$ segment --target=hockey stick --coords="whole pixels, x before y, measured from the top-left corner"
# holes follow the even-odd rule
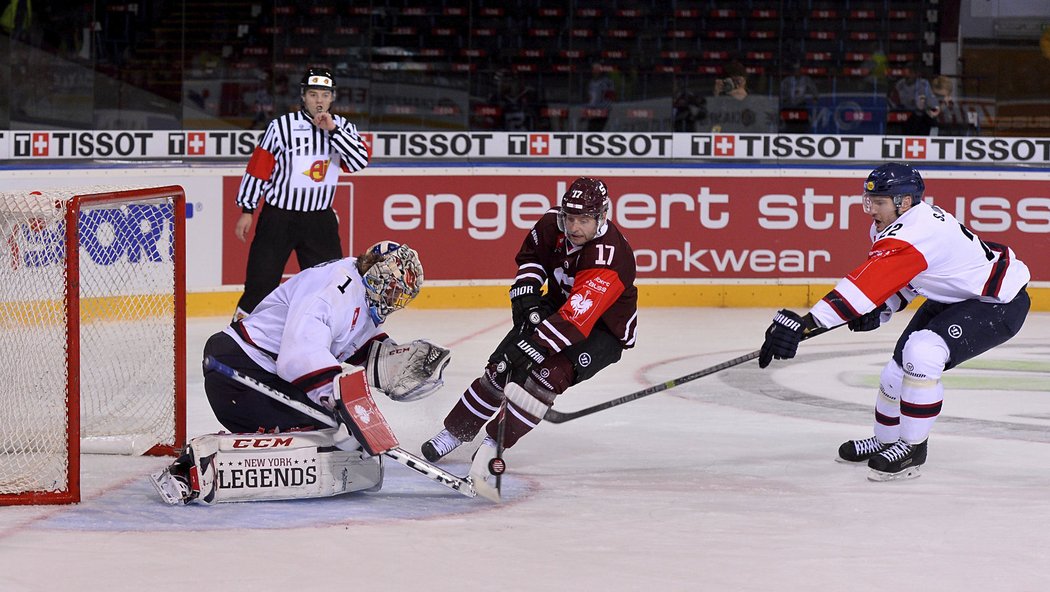
[[[338,427],[338,422],[324,413],[290,397],[286,394],[236,370],[210,356],[205,356],[204,368],[216,371],[230,379],[250,387],[258,392],[287,406],[329,427]],[[383,452],[384,455],[438,483],[447,487],[467,497],[475,498],[477,494],[471,480],[459,477],[432,464],[398,447]]]
[[[760,357],[760,349],[707,368],[647,388],[624,396],[572,412],[562,412],[549,407],[544,413],[542,420],[553,423],[562,423],[627,403],[727,369]],[[805,340],[817,336],[836,327],[815,329],[805,334],[801,339]],[[512,396],[511,400],[516,404],[527,409],[536,405],[535,401],[524,400],[519,402]]]

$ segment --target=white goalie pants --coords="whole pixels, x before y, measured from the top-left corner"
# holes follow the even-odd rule
[[[333,429],[277,434],[210,434],[194,438],[190,443],[197,480],[193,488],[199,490],[198,500],[205,503],[275,500],[324,497],[362,490],[377,491],[382,486],[383,468],[381,456],[369,456],[360,450],[350,452],[334,448]]]

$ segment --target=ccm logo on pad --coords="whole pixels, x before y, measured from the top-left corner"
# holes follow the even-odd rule
[[[239,439],[235,439],[232,446],[239,449],[248,448],[267,448],[288,447],[292,446],[293,438],[271,438],[261,439],[255,438]]]

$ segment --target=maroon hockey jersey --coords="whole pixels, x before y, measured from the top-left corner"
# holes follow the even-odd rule
[[[557,223],[558,208],[546,212],[528,234],[516,257],[518,268],[515,285],[533,284],[539,290],[546,282],[548,291],[560,308],[540,324],[535,335],[538,341],[556,353],[585,339],[599,322],[620,339],[625,349],[634,346],[636,337],[637,309],[636,266],[632,248],[616,226],[607,221],[604,233],[580,247],[574,246],[559,229]]]

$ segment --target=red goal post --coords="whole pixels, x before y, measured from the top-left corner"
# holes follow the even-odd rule
[[[80,453],[174,455],[185,443],[185,192],[179,185],[153,188],[103,188],[0,192],[0,238],[5,255],[0,261],[0,505],[76,503],[80,500]]]

